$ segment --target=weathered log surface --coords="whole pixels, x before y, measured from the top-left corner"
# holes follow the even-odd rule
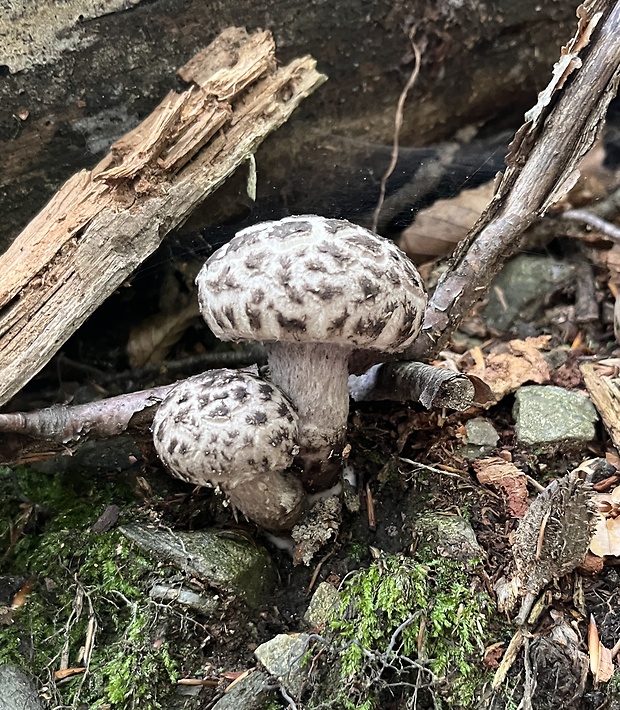
[[[81,171],[70,179],[0,258],[0,404],[4,403],[40,370],[84,321],[162,241],[166,234],[179,225],[244,162],[251,158],[264,137],[284,123],[300,102],[325,80],[310,57],[293,60],[287,65],[276,69],[273,38],[267,30],[248,35],[244,29],[229,28],[180,71],[191,87],[181,94],[170,92],[146,120],[112,146],[110,154],[91,171]]]
[[[343,0],[336,5],[315,0],[275,0],[259,3],[249,0],[155,0],[147,3],[139,0],[64,0],[61,4],[24,0],[12,3],[0,19],[0,152],[2,167],[0,178],[0,251],[5,247],[72,173],[95,165],[113,141],[138,124],[174,86],[173,72],[228,25],[245,25],[250,31],[260,27],[272,29],[283,61],[310,52],[331,81],[306,104],[294,122],[258,153],[259,209],[262,196],[269,214],[279,218],[278,210],[311,211],[349,217],[357,202],[345,193],[365,190],[369,201],[376,200],[380,171],[388,165],[389,150],[379,164],[362,162],[370,146],[391,143],[397,99],[411,70],[411,48],[406,34],[413,23],[417,26],[416,40],[424,52],[420,77],[406,104],[401,145],[418,145],[450,136],[463,125],[489,121],[519,123],[522,112],[532,104],[536,92],[546,84],[560,45],[570,34],[578,1],[492,0],[456,3],[445,0]]]

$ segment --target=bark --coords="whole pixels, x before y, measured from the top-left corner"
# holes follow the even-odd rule
[[[417,362],[390,362],[375,366],[361,376],[350,375],[349,388],[355,401],[382,400],[403,401],[414,401],[419,402],[428,409],[445,407],[459,411],[464,411],[476,403],[481,403],[474,383],[467,375]]]

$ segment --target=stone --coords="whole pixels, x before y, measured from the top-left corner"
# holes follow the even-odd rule
[[[571,283],[575,277],[575,268],[573,264],[542,255],[520,254],[508,262],[494,281],[489,291],[488,301],[484,311],[484,318],[489,327],[502,331],[508,330],[518,320],[529,320],[534,317],[549,296]]]
[[[256,649],[254,655],[270,674],[276,677],[293,697],[298,696],[301,692],[306,676],[304,664],[309,646],[310,636],[304,633],[297,633],[293,634],[279,634]]]
[[[465,443],[473,445],[493,448],[496,446],[499,436],[492,424],[488,420],[481,417],[477,417],[467,421],[465,425],[466,435]]]
[[[185,572],[198,577],[217,589],[236,595],[250,607],[257,607],[266,601],[273,591],[276,581],[276,572],[272,561],[267,551],[257,543],[231,533],[227,535],[210,531],[172,532],[136,524],[119,527],[121,533],[157,560],[169,562]]]
[[[464,445],[458,452],[467,459],[474,459],[487,455],[496,447],[499,437],[498,433],[493,426],[488,420],[481,417],[476,417],[466,422],[465,427],[465,432]]]
[[[220,700],[212,706],[212,710],[267,710],[272,707],[276,697],[276,692],[268,675],[262,672],[254,671],[231,687]]]
[[[555,386],[530,385],[521,387],[515,394],[515,404],[513,410],[517,440],[521,443],[529,446],[551,444],[563,442],[588,442],[595,438],[596,433],[595,426],[599,416],[587,395]]]
[[[38,695],[35,685],[30,676],[17,667],[9,664],[0,664],[0,707],[3,710],[44,710],[44,706]]]
[[[213,616],[220,608],[220,603],[219,599],[216,595],[208,596],[194,592],[178,584],[174,585],[166,583],[154,584],[149,591],[150,598],[167,602],[174,602],[198,612],[207,616]]]
[[[318,586],[314,593],[303,618],[310,628],[321,628],[327,624],[340,609],[340,596],[335,587],[326,582],[322,582]]]
[[[483,553],[470,524],[461,516],[429,512],[419,516],[414,520],[413,527],[420,537],[418,549],[428,548],[435,554],[462,562],[473,561],[481,557]]]

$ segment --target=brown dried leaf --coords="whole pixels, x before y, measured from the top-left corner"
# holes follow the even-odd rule
[[[198,302],[193,300],[180,311],[173,313],[160,313],[144,321],[137,327],[132,329],[127,347],[129,360],[132,367],[139,367],[151,362],[158,362],[164,359],[172,346],[176,344],[187,328],[200,314]]]
[[[34,587],[35,579],[31,578],[26,580],[26,581],[15,595],[12,600],[10,608],[13,612],[25,604]]]
[[[595,674],[595,683],[608,682],[614,674],[614,667],[611,649],[606,648],[601,642],[599,652],[599,663],[596,676]]]
[[[601,573],[604,568],[604,560],[600,557],[594,554],[589,551],[583,561],[578,568],[581,573],[586,575],[595,576]]]
[[[611,650],[607,648],[600,642],[598,631],[594,617],[591,614],[588,626],[588,648],[590,664],[590,670],[593,676],[595,686],[602,682],[606,682],[610,680],[614,673],[614,668]]]
[[[433,205],[420,211],[411,225],[402,232],[399,246],[415,262],[421,262],[451,253],[456,245],[473,226],[490,201],[495,187],[492,181],[476,188],[463,191],[453,198],[436,201]]]
[[[523,517],[528,507],[527,477],[515,465],[498,457],[490,457],[472,462],[479,482],[484,485],[490,485],[503,491],[506,496],[507,507],[512,517],[519,518]]]
[[[620,486],[609,492],[595,494],[594,499],[598,507],[599,515],[596,525],[594,534],[590,544],[590,551],[601,558],[608,555],[620,556]]]
[[[479,366],[469,371],[468,375],[474,375],[486,383],[493,393],[496,402],[500,401],[504,396],[515,391],[526,382],[534,382],[538,384],[544,384],[550,381],[550,369],[539,349],[547,346],[548,342],[547,335],[537,338],[528,338],[524,341],[520,340],[514,340],[509,343],[510,353],[492,353],[485,357],[483,367]]]

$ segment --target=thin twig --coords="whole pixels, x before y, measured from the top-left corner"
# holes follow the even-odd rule
[[[387,183],[395,168],[398,160],[399,148],[399,140],[400,132],[402,127],[404,106],[408,93],[415,83],[419,74],[421,61],[421,51],[413,39],[416,29],[414,25],[409,32],[409,37],[414,55],[414,67],[410,76],[405,86],[398,99],[395,120],[395,125],[391,159],[390,163],[386,171],[381,180],[379,198],[373,216],[371,230],[376,233],[380,214],[385,198]]]
[[[562,213],[562,218],[583,223],[593,228],[613,240],[620,242],[620,228],[608,221],[584,209],[572,209]]]

